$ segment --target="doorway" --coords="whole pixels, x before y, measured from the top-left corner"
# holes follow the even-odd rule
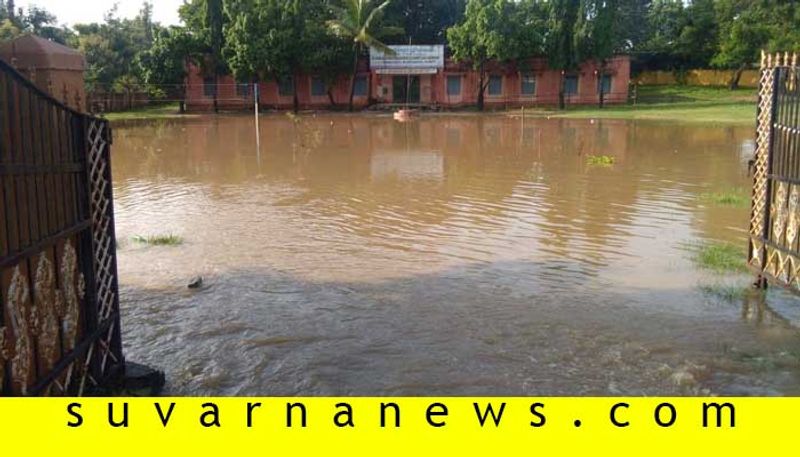
[[[412,104],[416,104],[420,103],[420,77],[417,75],[412,75],[408,76],[393,76],[393,102],[397,104],[407,103]]]

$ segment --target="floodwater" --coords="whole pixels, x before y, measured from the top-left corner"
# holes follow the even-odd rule
[[[276,114],[260,118],[261,147],[257,149],[253,116],[222,116],[120,126],[114,130],[113,157],[124,341],[127,358],[166,370],[169,394],[186,395],[796,395],[800,394],[800,333],[778,309],[796,310],[800,301],[776,290],[765,301],[724,292],[751,282],[749,275],[724,276],[698,269],[692,261],[691,246],[714,239],[745,245],[749,208],[716,206],[701,197],[705,193],[748,186],[747,161],[752,155],[753,128],[649,122],[528,119],[473,115],[429,116],[404,125],[384,116],[308,115],[296,119]],[[132,241],[133,236],[169,233],[184,237],[180,246],[150,246]],[[589,165],[589,155],[614,156],[614,166]],[[202,288],[190,291],[186,284],[199,274],[204,280]]]

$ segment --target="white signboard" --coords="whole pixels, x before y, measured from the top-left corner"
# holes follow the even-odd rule
[[[388,55],[374,48],[370,48],[370,68],[380,74],[424,74],[435,73],[440,69],[444,67],[444,45],[399,45],[397,46],[388,46],[396,53],[393,55]]]

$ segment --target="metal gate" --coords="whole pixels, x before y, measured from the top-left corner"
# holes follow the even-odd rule
[[[765,288],[768,281],[787,287],[796,292],[800,291],[800,162],[800,70],[797,66],[797,55],[782,54],[766,55],[762,53],[761,72],[757,118],[756,147],[754,162],[754,179],[748,264],[758,275],[758,284]]]
[[[121,371],[123,364],[120,334],[113,205],[109,156],[111,133],[107,121],[76,112],[38,89],[4,62],[0,63],[0,228],[0,395],[80,395],[104,383]]]

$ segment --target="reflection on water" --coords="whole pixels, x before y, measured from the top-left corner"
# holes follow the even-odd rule
[[[721,278],[695,269],[684,246],[703,239],[744,243],[749,209],[708,205],[699,198],[701,193],[748,186],[747,161],[752,151],[752,128],[580,120],[526,120],[470,116],[427,117],[403,125],[384,117],[336,116],[303,117],[299,122],[281,116],[261,118],[261,150],[257,150],[252,117],[220,117],[122,127],[115,129],[114,160],[124,328],[128,357],[165,368],[175,394],[365,394],[386,395],[445,394],[798,394],[800,339],[791,325],[757,302],[726,301],[707,292],[719,284],[746,284],[749,278]],[[169,233],[185,237],[179,247],[145,247],[129,241],[133,235]],[[613,167],[589,166],[588,155],[611,155],[616,161]],[[206,278],[203,290],[189,292],[184,284],[196,274]],[[795,305],[791,298],[777,293],[769,297],[771,307]]]

